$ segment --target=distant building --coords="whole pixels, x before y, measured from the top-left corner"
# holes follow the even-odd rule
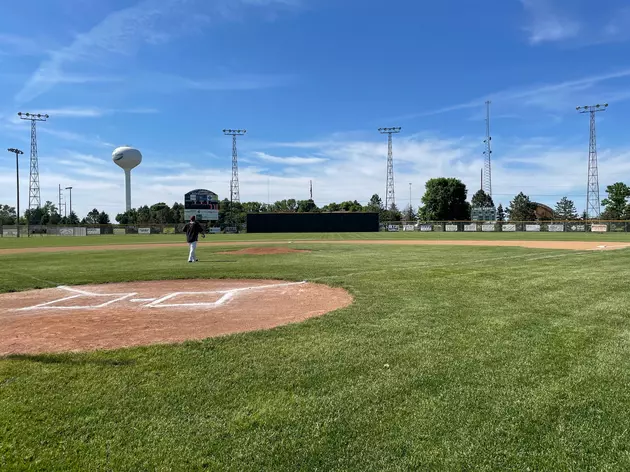
[[[546,205],[536,202],[532,202],[535,206],[535,212],[537,219],[544,220],[552,220],[554,217],[554,213],[553,209]]]

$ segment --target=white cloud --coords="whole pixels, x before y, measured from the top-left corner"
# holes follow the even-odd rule
[[[385,196],[387,141],[325,139],[312,142],[305,155],[291,155],[296,159],[309,159],[314,155],[326,162],[299,161],[300,165],[288,165],[284,162],[269,162],[270,167],[242,166],[239,170],[241,200],[266,202],[287,198],[309,198],[309,181],[313,181],[315,201],[321,206],[333,201],[356,200],[365,204],[374,193]],[[549,145],[546,139],[503,141],[493,163],[493,192],[496,202],[506,206],[518,192],[523,191],[536,201],[552,205],[565,195],[574,200],[580,210],[585,206],[587,146]],[[412,182],[412,204],[419,207],[425,183],[430,178],[443,176],[460,178],[469,188],[469,199],[479,187],[479,173],[483,164],[480,146],[476,138],[448,139],[401,136],[394,140],[394,171],[396,186],[396,201],[401,208],[409,202],[409,183]],[[58,185],[73,186],[73,206],[81,217],[95,207],[114,215],[124,210],[124,175],[108,158],[69,149],[40,159],[40,180],[43,200],[56,200]],[[132,172],[132,205],[137,206],[163,201],[170,204],[183,199],[184,193],[194,188],[208,188],[218,193],[221,198],[228,196],[231,171],[229,158],[220,162],[203,159],[196,162],[170,162],[153,156]],[[630,148],[600,148],[600,185],[603,199],[606,186],[615,181],[630,181]],[[0,203],[15,201],[14,167],[8,159],[0,162]],[[28,194],[28,162],[25,157],[22,162],[22,197],[25,202]],[[275,157],[262,144],[253,155]],[[284,143],[285,147],[298,146],[305,143]]]
[[[253,154],[259,159],[263,160],[263,161],[291,166],[300,166],[304,165],[317,164],[321,163],[326,162],[327,159],[318,157],[298,157],[294,156],[290,157],[281,157],[270,155],[266,153],[262,152],[254,152]]]
[[[529,42],[534,45],[546,42],[554,42],[576,37],[580,33],[581,27],[580,22],[570,17],[568,12],[561,11],[551,0],[520,0],[530,20],[526,29],[529,34]]]

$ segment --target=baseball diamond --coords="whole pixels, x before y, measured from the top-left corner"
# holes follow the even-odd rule
[[[196,247],[197,263],[187,264],[188,246],[182,235],[154,234],[0,239],[0,448],[0,462],[19,470],[35,463],[40,469],[187,470],[342,470],[401,469],[466,469],[470,463],[488,464],[487,470],[516,469],[590,469],[592,451],[597,451],[597,463],[629,467],[623,434],[630,426],[627,362],[630,357],[627,280],[630,276],[630,238],[623,233],[507,232],[480,231],[476,231],[210,235]]]

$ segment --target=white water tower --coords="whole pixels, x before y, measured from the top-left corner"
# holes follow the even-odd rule
[[[113,162],[124,170],[125,174],[126,198],[126,211],[131,210],[131,170],[138,166],[142,161],[142,155],[139,150],[128,146],[123,146],[115,149],[112,154],[112,158]]]

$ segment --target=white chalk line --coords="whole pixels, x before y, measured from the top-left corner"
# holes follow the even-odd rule
[[[264,290],[271,288],[283,287],[301,285],[307,283],[305,280],[301,282],[283,283],[238,288],[234,289],[209,291],[203,292],[174,292],[144,306],[150,308],[162,308],[185,307],[217,307],[226,303],[232,299],[238,294],[245,291]],[[209,294],[223,294],[220,298],[214,302],[176,303],[171,303],[167,304],[163,302],[181,295],[207,295]]]
[[[12,310],[13,311],[54,310],[65,310],[94,309],[103,308],[115,303],[128,299],[132,302],[138,303],[149,302],[148,304],[142,306],[142,308],[204,307],[215,307],[223,305],[232,299],[239,293],[246,291],[262,290],[266,289],[299,285],[307,283],[306,281],[296,282],[262,285],[222,290],[187,292],[176,292],[168,294],[159,298],[141,298],[131,299],[131,297],[136,296],[137,292],[117,294],[110,294],[96,293],[67,286],[59,286],[56,288],[76,294],[33,306]],[[210,294],[221,294],[222,296],[217,300],[213,302],[179,303],[167,304],[163,302],[182,295],[186,296],[193,295],[208,295]],[[117,297],[101,304],[94,305],[74,306],[61,306],[55,304],[85,296],[96,297]]]

